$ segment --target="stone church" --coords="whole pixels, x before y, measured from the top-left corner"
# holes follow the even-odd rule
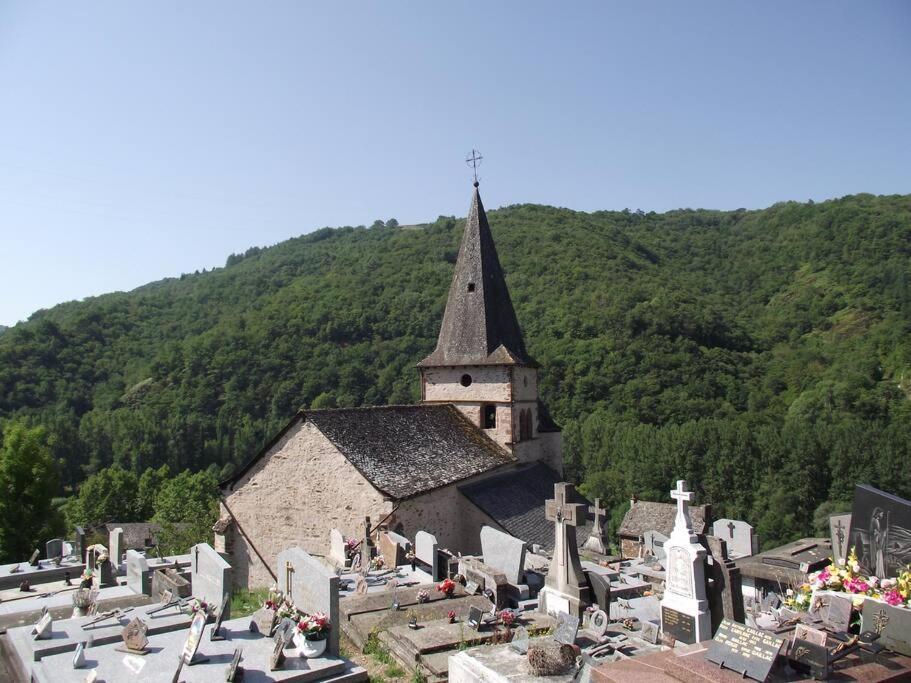
[[[528,354],[502,271],[476,182],[435,351],[419,363],[421,404],[325,410],[301,410],[272,440],[222,485],[221,515],[216,527],[215,548],[230,555],[236,584],[252,587],[270,584],[277,554],[294,544],[320,556],[328,554],[330,530],[337,527],[347,537],[362,538],[365,518],[411,537],[421,528],[435,535],[442,547],[465,553],[479,553],[479,529],[485,524],[546,548],[553,547],[553,525],[545,521],[544,507],[562,473],[562,436],[538,396],[538,365]]]

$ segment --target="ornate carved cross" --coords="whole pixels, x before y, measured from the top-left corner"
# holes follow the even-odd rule
[[[839,519],[835,527],[836,531],[836,537],[840,547],[843,543],[845,538],[845,528],[841,519]]]
[[[886,614],[885,608],[881,608],[873,617],[873,629],[875,633],[881,635],[886,626],[890,620],[890,616]]]
[[[734,530],[736,527],[732,520],[726,525],[729,530],[729,534],[731,539],[735,538],[734,537]]]
[[[678,510],[677,511],[677,518],[675,526],[682,526],[691,532],[691,524],[688,510],[688,506],[694,499],[694,493],[685,490],[687,485],[685,480],[678,480],[676,488],[670,492],[670,496],[677,501]]]
[[[483,158],[477,150],[472,149],[470,156],[465,160],[468,165],[472,167],[473,171],[474,181],[476,185],[478,181],[477,178],[477,168]]]
[[[559,562],[562,567],[566,562],[565,552],[557,553],[556,547],[562,548],[561,540],[565,537],[567,531],[566,526],[574,527],[582,523],[586,505],[567,502],[567,487],[572,485],[560,483],[555,485],[555,499],[545,501],[545,516],[547,520],[555,523],[555,552],[559,557]]]

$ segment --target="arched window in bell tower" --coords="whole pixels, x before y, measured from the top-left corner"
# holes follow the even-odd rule
[[[482,406],[481,425],[482,429],[492,429],[496,427],[496,405],[492,404],[485,404]]]

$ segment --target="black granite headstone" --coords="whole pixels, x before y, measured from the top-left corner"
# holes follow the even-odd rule
[[[695,619],[693,615],[686,614],[666,606],[662,606],[662,629],[665,636],[671,636],[676,641],[688,644],[695,644]]]
[[[611,589],[609,581],[605,577],[598,573],[590,571],[586,573],[595,603],[603,610],[609,614],[610,610]]]
[[[911,502],[867,485],[857,485],[855,491],[848,544],[849,549],[853,548],[864,573],[882,578],[896,576],[906,565],[911,564]]]

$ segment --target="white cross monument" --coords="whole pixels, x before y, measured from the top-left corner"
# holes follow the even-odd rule
[[[678,480],[676,488],[669,493],[677,502],[677,512],[674,529],[664,547],[666,554],[666,582],[665,593],[661,603],[662,630],[665,634],[673,636],[678,642],[693,643],[712,639],[711,622],[707,597],[704,566],[706,551],[698,542],[698,537],[693,531],[688,508],[694,497],[694,493],[686,491],[686,480]]]

